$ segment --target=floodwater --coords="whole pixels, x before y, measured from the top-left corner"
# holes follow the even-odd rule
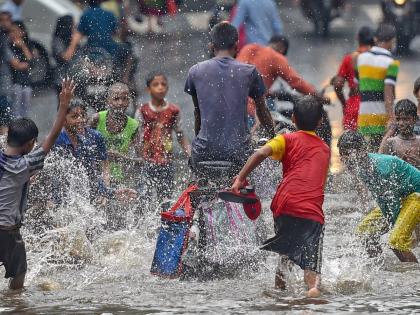
[[[22,230],[28,253],[28,271],[25,291],[12,293],[7,290],[7,280],[0,281],[0,313],[5,314],[189,314],[319,314],[323,313],[338,314],[354,313],[413,314],[420,313],[420,268],[418,264],[400,263],[386,246],[383,256],[376,260],[367,259],[353,232],[362,215],[370,208],[361,203],[351,184],[341,190],[327,192],[325,206],[326,220],[323,259],[323,296],[318,299],[305,299],[301,271],[295,269],[289,276],[289,290],[282,292],[274,290],[274,272],[278,259],[273,253],[265,260],[261,260],[258,272],[241,274],[238,278],[202,282],[159,279],[149,273],[156,240],[156,231],[160,223],[157,213],[144,213],[139,222],[134,219],[134,213],[147,207],[142,203],[126,210],[129,223],[127,229],[114,232],[105,231],[100,228],[106,220],[106,214],[89,206],[83,184],[86,179],[77,175],[68,176],[56,171],[55,175],[59,174],[70,180],[71,192],[71,201],[68,205],[53,212],[55,228],[43,232],[30,230],[29,225]],[[366,24],[372,24],[363,13],[364,8],[356,6],[359,16],[352,28],[345,31],[338,27],[332,39],[319,43],[317,39],[301,36],[301,28],[307,27],[298,22],[301,17],[298,8],[282,11],[286,27],[296,28],[289,60],[303,76],[319,87],[334,74],[342,55],[354,49],[353,38],[357,27]],[[193,36],[188,45],[183,45],[184,37],[163,38],[161,42],[142,39],[144,61],[142,63],[142,77],[157,63],[166,65],[171,84],[170,97],[178,102],[185,113],[187,133],[192,133],[192,104],[183,91],[186,70],[195,62],[206,58],[204,49],[207,38]],[[403,60],[397,93],[398,97],[410,97],[413,80],[419,75],[418,54]],[[50,102],[41,102],[35,113],[42,128],[50,123],[41,120],[55,112],[43,105]],[[266,198],[263,214],[268,230],[272,232],[272,220],[268,205],[269,193]],[[335,112],[334,127],[335,137],[339,134],[340,107],[336,106],[330,112]],[[339,162],[334,160],[333,170],[340,169]],[[94,234],[91,243],[86,234]],[[420,258],[420,251],[417,247],[415,254]],[[4,269],[0,268],[0,277],[4,276]],[[386,245],[386,235],[382,240]]]
[[[289,289],[284,292],[274,290],[273,281],[277,258],[273,253],[260,261],[258,271],[243,273],[236,278],[202,282],[161,279],[149,273],[156,240],[156,231],[160,224],[158,213],[144,213],[138,222],[132,219],[136,206],[125,209],[129,227],[123,230],[112,232],[101,229],[106,219],[104,213],[88,205],[86,191],[80,188],[88,180],[67,162],[61,162],[62,168],[47,162],[45,174],[59,174],[67,179],[71,191],[68,197],[69,203],[51,213],[31,209],[28,214],[28,225],[22,232],[27,245],[29,270],[27,276],[26,289],[22,292],[11,292],[6,289],[6,280],[1,287],[0,312],[4,314],[151,314],[272,314],[276,313],[299,314],[329,313],[333,314],[358,313],[414,314],[420,312],[420,265],[399,263],[389,250],[385,248],[383,257],[375,260],[367,259],[358,244],[353,231],[361,216],[360,211],[355,211],[362,205],[354,192],[329,193],[326,197],[325,207],[326,217],[326,232],[324,240],[323,277],[323,296],[318,299],[304,298],[305,289],[302,283],[302,271],[295,269],[289,275]],[[55,228],[35,232],[30,226],[37,225],[44,216]],[[264,202],[264,218],[268,230],[272,233],[272,221],[268,202]],[[36,190],[43,186],[35,184]],[[38,223],[33,221],[36,216]],[[260,172],[274,172],[269,170]]]

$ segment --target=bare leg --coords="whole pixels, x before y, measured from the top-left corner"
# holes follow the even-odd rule
[[[401,262],[411,262],[418,263],[418,261],[415,255],[410,251],[401,251],[394,249],[393,250],[393,251],[398,258]]]
[[[280,256],[278,265],[276,270],[275,281],[275,289],[284,290],[286,290],[286,285],[285,276],[286,278],[285,271],[287,270],[291,271],[291,263],[289,259],[285,256]]]
[[[307,297],[310,297],[315,298],[320,296],[321,294],[319,287],[321,279],[321,278],[320,274],[315,272],[311,270],[304,270],[304,281],[308,288]]]
[[[10,279],[9,283],[9,287],[11,290],[15,290],[22,289],[24,285],[24,282],[26,273],[22,273],[24,274],[19,275],[14,278]]]

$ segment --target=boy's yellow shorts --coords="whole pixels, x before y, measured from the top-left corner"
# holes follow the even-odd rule
[[[412,234],[420,225],[420,193],[414,193],[403,199],[401,209],[397,219],[393,227],[390,229],[389,225],[383,216],[379,207],[375,208],[367,215],[364,218],[357,228],[356,232],[359,234],[372,237],[383,234],[390,230],[389,242],[390,248],[402,251],[410,251],[412,247],[413,241]]]

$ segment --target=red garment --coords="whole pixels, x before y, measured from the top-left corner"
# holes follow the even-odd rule
[[[283,178],[277,189],[276,193],[271,204],[271,209],[275,218],[281,215],[287,215],[312,220],[324,224],[324,216],[322,208],[324,197],[324,188],[328,172],[330,157],[330,149],[318,136],[306,133],[302,131],[296,132],[284,135],[286,147],[282,160],[283,168]]]
[[[246,36],[245,29],[244,25],[241,25],[238,31],[239,38],[238,47],[238,51],[240,51],[246,44]],[[229,18],[229,22],[232,22],[236,14],[237,10],[237,5],[235,5],[232,9]]]
[[[353,94],[352,90],[358,90],[358,85],[355,79],[355,71],[354,58],[357,56],[358,52],[350,54],[344,56],[337,75],[345,79],[348,83],[348,85],[351,91],[351,96],[347,99],[345,107],[343,113],[343,125],[344,129],[349,130],[357,130],[357,123],[360,104],[360,94]]]
[[[174,104],[167,104],[163,109],[159,111],[148,103],[141,105],[140,110],[141,117],[143,121],[143,157],[145,160],[155,164],[165,165],[171,162],[172,158],[172,153],[173,143],[172,132],[177,130],[179,122],[179,116],[180,110],[178,106]]]

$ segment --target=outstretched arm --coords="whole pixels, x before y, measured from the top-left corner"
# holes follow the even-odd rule
[[[62,82],[62,88],[61,92],[59,96],[59,109],[54,123],[49,133],[42,144],[42,147],[45,153],[48,153],[55,142],[62,129],[69,106],[71,100],[74,92],[75,84],[72,80],[67,79]]]
[[[232,192],[239,193],[240,188],[243,188],[246,179],[250,173],[268,157],[271,156],[273,151],[271,147],[266,145],[254,153],[248,160],[236,178],[231,188]]]

